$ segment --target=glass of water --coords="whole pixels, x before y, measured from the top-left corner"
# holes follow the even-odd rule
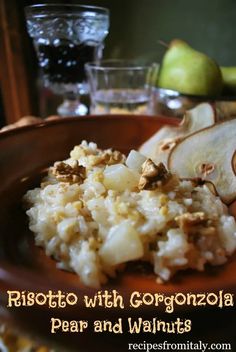
[[[151,114],[150,106],[151,94],[151,88],[148,83],[148,78],[150,75],[151,66],[138,65],[133,62],[121,60],[104,60],[99,63],[87,63],[85,66],[90,88],[90,101],[91,99],[90,113],[98,115],[101,114]]]
[[[58,107],[58,114],[64,116],[71,116],[84,115],[88,112],[86,106],[80,103],[78,95],[87,93],[87,88],[85,70],[84,66],[86,62],[100,60],[102,56],[103,42],[108,33],[109,25],[109,10],[101,7],[67,4],[39,4],[26,7],[25,10],[28,33],[33,39],[34,46],[36,50],[38,61],[43,77],[44,85],[50,88],[57,94],[62,94],[64,97],[64,103]]]

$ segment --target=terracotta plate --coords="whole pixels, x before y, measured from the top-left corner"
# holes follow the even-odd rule
[[[59,289],[63,291],[75,291],[82,294],[95,292],[80,284],[78,277],[74,274],[56,269],[55,261],[45,255],[43,250],[34,246],[33,236],[28,229],[27,220],[22,207],[21,199],[27,189],[34,187],[38,184],[43,170],[55,161],[65,159],[73,146],[80,143],[83,139],[96,142],[101,148],[110,147],[126,152],[132,148],[136,148],[164,124],[177,124],[176,120],[164,118],[139,116],[103,116],[99,117],[91,117],[63,119],[23,128],[7,132],[0,135],[0,200],[1,207],[0,216],[0,289],[40,290]],[[103,288],[116,289],[128,297],[132,291],[173,293],[178,291],[185,292],[209,291],[223,289],[236,291],[236,280],[234,274],[236,270],[236,261],[233,257],[225,266],[209,268],[203,273],[188,271],[177,274],[173,280],[163,285],[157,284],[150,268],[138,265],[128,267],[126,271],[118,275],[117,279],[110,280],[108,285]]]

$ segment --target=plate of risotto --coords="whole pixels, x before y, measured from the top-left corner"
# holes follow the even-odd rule
[[[191,147],[195,138],[210,150],[215,141],[208,137],[218,133],[219,128],[232,130],[232,121],[203,127],[200,131],[183,131],[177,136],[180,126],[176,120],[167,118],[142,116],[101,116],[76,119],[72,118],[48,122],[3,133],[0,139],[0,174],[1,178],[0,195],[2,207],[0,222],[1,244],[1,282],[4,286],[29,290],[37,287],[51,288],[59,287],[66,291],[73,289],[87,291],[113,287],[120,292],[131,292],[134,288],[140,291],[163,292],[216,290],[223,287],[236,290],[233,272],[236,267],[235,255],[236,245],[236,223],[233,214],[234,189],[229,189],[226,182],[235,182],[229,170],[230,179],[222,183],[220,157],[213,163],[210,157],[196,158],[201,168],[188,161],[196,159]],[[165,136],[161,141],[163,156],[153,157],[153,151],[146,148],[147,141],[157,131],[161,131],[164,126],[176,131],[174,136]],[[188,162],[180,164],[175,161],[180,148]],[[235,145],[232,145],[231,166],[234,170]],[[183,149],[183,143],[188,145]],[[183,152],[187,147],[188,153]],[[231,153],[228,146],[227,153]]]

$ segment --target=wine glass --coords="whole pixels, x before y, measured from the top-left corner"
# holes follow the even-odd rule
[[[104,45],[103,42],[108,33],[109,25],[109,10],[105,8],[92,6],[68,4],[38,4],[25,7],[26,20],[28,33],[33,39],[34,46],[36,50],[39,65],[42,72],[43,81],[45,86],[50,88],[54,93],[63,95],[64,99],[63,103],[57,109],[58,114],[62,116],[71,116],[86,115],[88,110],[86,106],[80,102],[79,96],[88,92],[84,67],[86,62],[93,61],[100,61]]]

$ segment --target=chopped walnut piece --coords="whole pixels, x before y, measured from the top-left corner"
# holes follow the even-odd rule
[[[206,216],[203,212],[195,212],[193,213],[185,213],[176,217],[175,220],[178,224],[181,229],[186,233],[190,232],[192,227],[196,226],[197,225],[206,225],[209,219]]]
[[[111,149],[107,149],[109,150],[106,150],[102,153],[100,155],[96,156],[93,166],[100,165],[98,164],[112,165],[117,163],[124,162],[124,156],[121,152],[117,151],[112,151]]]
[[[121,152],[117,151],[106,151],[105,154],[105,159],[108,165],[110,165],[122,162],[124,161],[124,156]]]
[[[143,163],[142,168],[142,173],[140,178],[138,188],[139,186],[139,190],[145,189],[146,190],[151,190],[162,187],[164,185],[169,182],[172,177],[171,173],[167,171],[167,170],[163,163],[159,163],[157,166],[151,159],[148,159]]]
[[[70,165],[62,161],[58,162],[55,163],[51,170],[52,170],[52,175],[54,175],[58,181],[62,182],[75,183],[82,183],[86,176],[86,168],[83,166],[79,165],[78,161],[74,160],[72,165]]]

